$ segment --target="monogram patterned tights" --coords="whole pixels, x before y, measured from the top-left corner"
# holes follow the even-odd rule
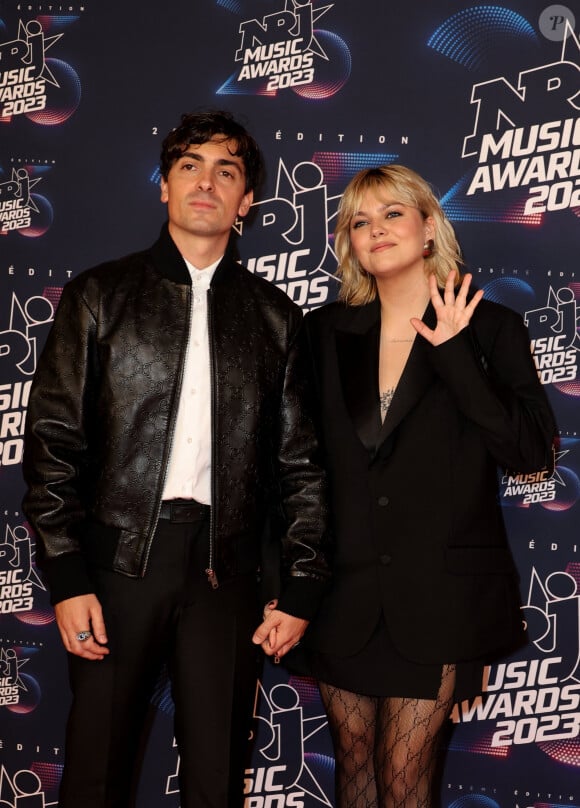
[[[327,714],[335,752],[336,768],[336,808],[433,808],[437,803],[436,795],[432,793],[439,746],[442,730],[452,708],[455,679],[455,666],[444,666],[440,689],[436,700],[401,698],[379,698],[363,696],[320,682],[320,691]]]

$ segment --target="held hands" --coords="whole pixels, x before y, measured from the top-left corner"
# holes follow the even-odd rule
[[[57,603],[55,607],[56,620],[64,646],[68,652],[90,660],[100,660],[110,653],[106,646],[107,636],[100,603],[94,593],[71,598]],[[288,614],[276,609],[277,600],[269,602],[264,611],[264,621],[255,631],[252,640],[255,644],[260,645],[268,656],[274,656],[276,662],[290,650],[298,644],[308,625],[308,621]],[[78,638],[88,632],[88,638],[84,640]]]
[[[253,643],[261,646],[266,655],[274,657],[274,662],[279,662],[281,657],[298,644],[308,625],[308,621],[288,614],[277,609],[277,599],[268,603],[264,610],[264,619],[262,623],[256,630],[252,639]]]
[[[68,652],[90,660],[100,660],[109,654],[109,649],[104,645],[108,642],[100,603],[94,594],[87,594],[63,600],[56,604],[55,609],[56,620],[64,646]],[[78,638],[88,633],[88,638],[84,640]]]
[[[446,281],[443,299],[438,289],[435,276],[431,274],[428,279],[431,299],[437,318],[437,324],[434,330],[430,328],[418,318],[412,318],[411,322],[417,332],[434,346],[438,346],[458,334],[470,321],[474,311],[483,296],[483,290],[478,290],[467,304],[467,296],[472,278],[471,274],[466,274],[456,295],[454,288],[454,284],[457,273],[454,269],[449,274]]]

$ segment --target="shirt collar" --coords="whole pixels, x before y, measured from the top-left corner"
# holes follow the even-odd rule
[[[209,289],[214,273],[222,258],[221,256],[218,260],[203,269],[198,269],[186,259],[184,258],[185,263],[189,271],[193,285],[196,289],[205,290]]]

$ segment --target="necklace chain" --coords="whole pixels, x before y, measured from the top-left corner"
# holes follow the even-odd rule
[[[396,388],[392,387],[381,393],[379,398],[380,404],[380,409],[383,415],[384,416],[388,410],[392,401]]]

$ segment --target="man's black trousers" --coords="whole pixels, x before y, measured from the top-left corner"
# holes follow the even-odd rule
[[[133,579],[105,570],[94,570],[95,591],[102,605],[111,654],[100,662],[69,656],[73,702],[67,728],[65,760],[59,808],[127,808],[132,805],[138,776],[137,765],[142,733],[151,698],[161,670],[167,664],[175,707],[175,733],[180,757],[179,776],[182,808],[229,808],[243,804],[242,785],[257,672],[257,652],[250,639],[260,619],[255,576],[224,583],[212,590],[205,575],[208,553],[209,517],[200,521],[177,523],[160,519],[144,579]],[[160,772],[160,784],[171,772]]]

